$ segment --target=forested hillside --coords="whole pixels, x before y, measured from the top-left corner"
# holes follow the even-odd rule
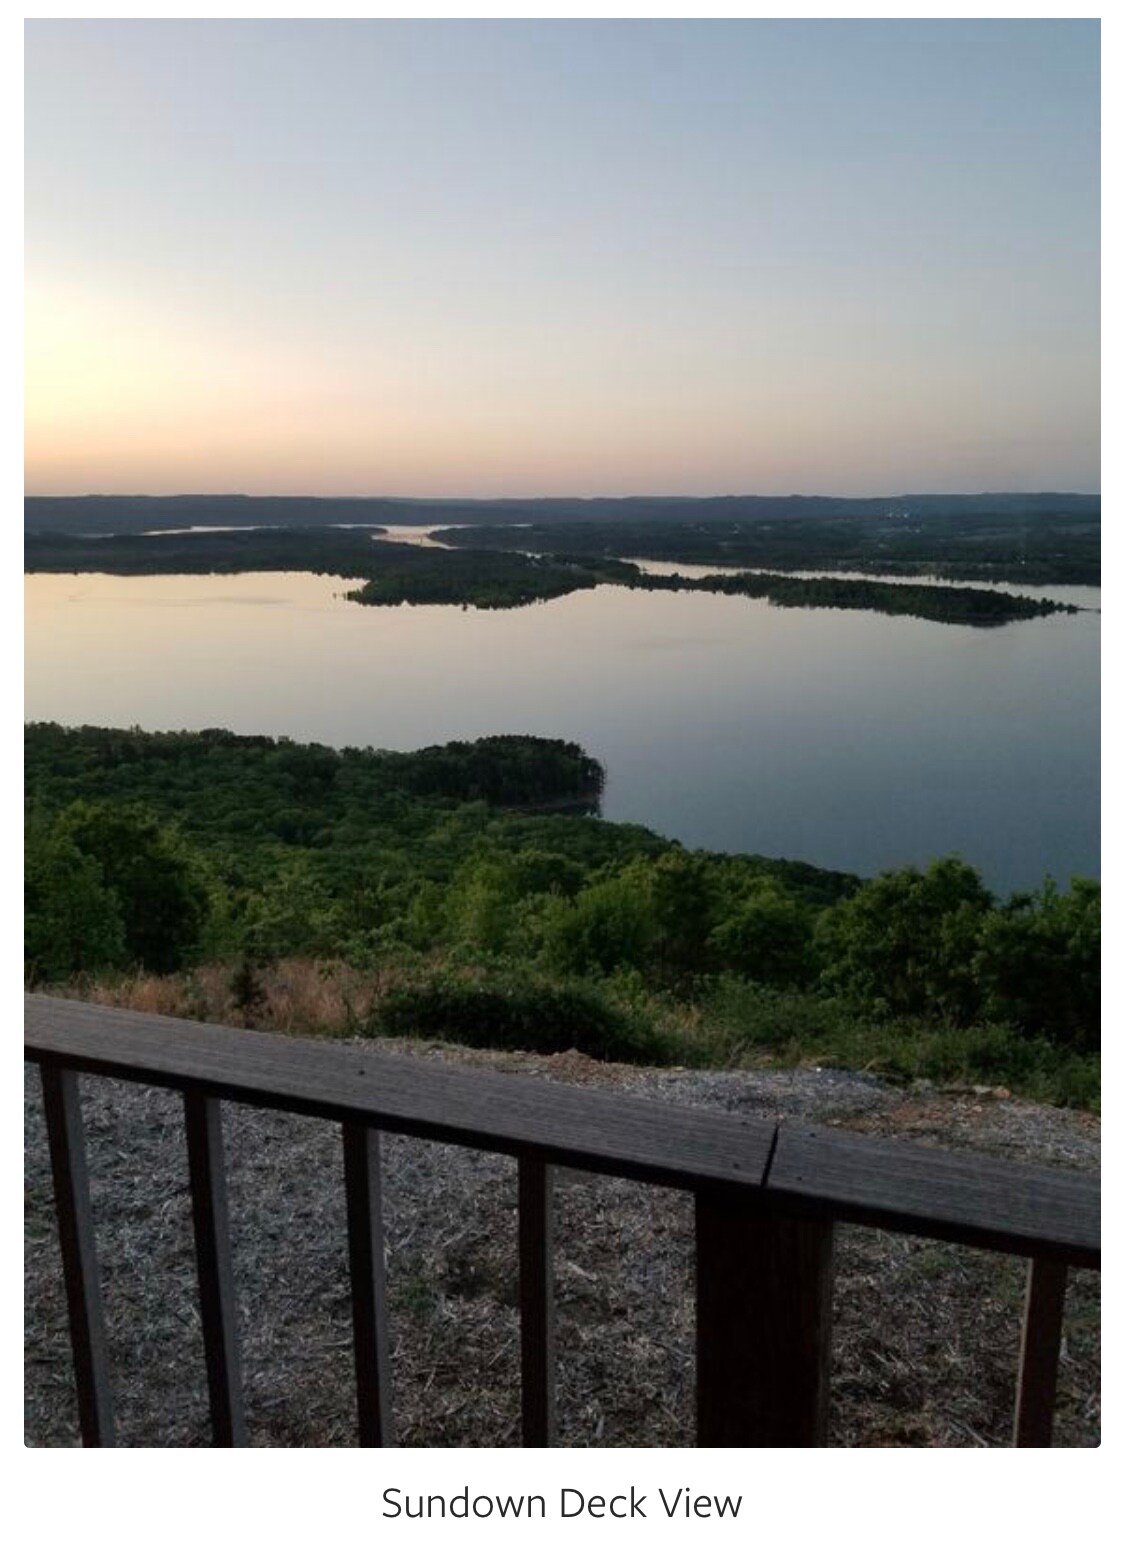
[[[31,984],[101,985],[127,1001],[143,976],[174,975],[160,994],[175,1009],[271,1025],[279,965],[302,963],[350,998],[341,1013],[348,1026],[546,1050],[575,1047],[596,1055],[658,1060],[821,1059],[919,1076],[1007,1081],[1063,1103],[1097,1100],[1100,914],[1099,885],[1085,880],[997,902],[972,868],[953,858],[867,880],[792,862],[687,850],[644,829],[596,818],[603,769],[574,743],[510,735],[404,753],[327,747],[214,731],[168,734],[37,724],[27,727],[27,967]],[[313,1015],[295,1020],[307,1030],[325,1022]]]

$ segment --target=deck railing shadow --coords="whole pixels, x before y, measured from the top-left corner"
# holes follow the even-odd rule
[[[339,1043],[260,1034],[31,994],[25,1000],[25,1054],[41,1071],[82,1441],[89,1446],[113,1444],[114,1425],[77,1075],[88,1073],[175,1089],[183,1096],[203,1339],[215,1445],[246,1443],[225,1190],[221,1105],[228,1100],[333,1120],[342,1128],[359,1444],[389,1445],[392,1435],[379,1140],[383,1130],[511,1155],[517,1160],[522,1429],[524,1445],[549,1446],[554,1434],[554,1350],[552,1266],[552,1174],[556,1166],[587,1170],[690,1191],[695,1198],[697,1442],[706,1446],[818,1446],[827,1440],[834,1227],[844,1221],[1028,1257],[1028,1275],[1013,1435],[1015,1445],[1050,1445],[1068,1268],[1100,1267],[1100,1185],[1094,1177],[976,1158],[789,1121],[780,1122],[685,1108],[513,1076],[357,1051]]]

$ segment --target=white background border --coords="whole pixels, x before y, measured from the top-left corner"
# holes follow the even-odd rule
[[[10,1222],[3,1304],[3,1440],[0,1451],[8,1483],[7,1535],[18,1558],[46,1564],[84,1558],[148,1567],[320,1564],[346,1556],[358,1566],[440,1553],[503,1562],[569,1563],[576,1550],[599,1562],[626,1552],[702,1554],[708,1564],[775,1562],[934,1564],[1098,1562],[1112,1536],[1106,1451],[1119,1451],[1120,1350],[1108,1334],[1106,1444],[1097,1452],[615,1450],[342,1452],[254,1450],[236,1453],[129,1451],[94,1453],[26,1450],[22,1432],[19,1283],[22,1266],[14,1124],[6,1141],[5,1213]],[[22,260],[16,244],[22,200],[22,35],[15,17],[2,23],[7,239],[4,250],[10,410],[3,427],[11,516],[4,530],[7,657],[5,736],[14,736],[21,717],[19,567],[22,483]],[[636,1487],[650,1494],[649,1521],[390,1521],[380,1518],[382,1487],[449,1493],[467,1484],[472,1492],[544,1491],[553,1512],[561,1485],[605,1493]],[[1108,201],[1120,164],[1120,23],[1103,19],[1103,191]],[[737,1521],[658,1521],[650,1501],[657,1485],[744,1496]],[[3,951],[11,975],[9,1056],[11,1121],[15,1121],[19,1020],[16,977],[19,924],[18,877],[6,887]],[[1113,1156],[1117,995],[1107,1000],[1107,1211],[1116,1216],[1121,1159]],[[1120,779],[1112,673],[1122,668],[1120,636],[1111,623],[1105,654],[1106,799]],[[917,8],[916,17],[1053,17],[1091,14],[1058,6],[932,5]],[[1118,458],[1106,443],[1102,492],[1111,498],[1105,538],[1109,605],[1115,603],[1121,553],[1115,538]],[[1103,844],[1109,892],[1109,954],[1119,932],[1119,834],[1105,818]],[[1115,201],[1104,212],[1104,276],[1124,276]],[[14,760],[2,773],[14,864],[21,783]],[[796,17],[804,13],[778,5],[759,10],[710,8],[711,17]],[[248,5],[228,9],[230,17],[300,17],[306,10]],[[1109,354],[1102,428],[1114,429],[1116,357]],[[335,6],[335,17],[428,15],[405,7],[361,10]],[[676,11],[621,4],[601,14],[614,17],[676,16]],[[1105,341],[1116,344],[1119,313],[1113,297],[1105,297]],[[1112,1321],[1119,1296],[1117,1269],[1107,1267],[1106,1314]],[[167,15],[223,18],[224,7],[177,7]],[[586,8],[554,8],[530,15],[579,18],[599,15]],[[877,5],[864,8],[864,17],[901,17],[911,12]],[[113,17],[153,17],[152,9],[118,5]],[[527,17],[530,12],[496,5],[489,17]],[[96,8],[70,4],[68,17],[98,17]],[[471,8],[446,7],[436,17],[475,16]],[[847,17],[845,8],[825,4],[816,17]]]

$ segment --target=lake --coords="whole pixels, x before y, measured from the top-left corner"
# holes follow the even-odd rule
[[[27,718],[160,729],[219,727],[323,742],[400,749],[492,733],[529,733],[577,740],[608,767],[604,815],[639,822],[690,846],[792,858],[863,874],[959,851],[998,892],[1099,872],[1099,614],[1086,612],[979,630],[860,611],[779,609],[759,601],[700,594],[656,595],[608,585],[513,611],[485,611],[436,606],[369,607],[348,602],[339,578],[259,573],[234,576],[107,577],[42,574],[25,578]],[[1047,587],[1020,590],[1088,605],[1099,602],[1097,590]]]

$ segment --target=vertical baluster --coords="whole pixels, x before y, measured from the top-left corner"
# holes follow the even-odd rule
[[[1022,1447],[1049,1447],[1051,1443],[1067,1277],[1066,1264],[1050,1259],[1034,1258],[1029,1261],[1022,1337],[1014,1435],[1014,1445]]]
[[[519,1183],[519,1286],[521,1341],[522,1430],[524,1446],[543,1447],[551,1445],[555,1428],[553,1271],[552,1266],[553,1223],[553,1169],[541,1159],[523,1154],[518,1161]]]
[[[697,1286],[697,1439],[700,1446],[794,1447],[823,1445],[826,1437],[831,1311],[833,1228],[829,1222],[784,1219],[756,1213],[736,1197],[699,1193],[696,1202]]]
[[[359,1444],[364,1447],[392,1446],[393,1441],[389,1355],[385,1293],[385,1252],[382,1213],[382,1193],[379,1133],[364,1126],[345,1122],[342,1126],[356,1380]]]
[[[196,1089],[184,1090],[185,1121],[202,1324],[214,1444],[223,1448],[246,1445],[233,1275],[231,1263],[221,1124],[221,1101]]]
[[[112,1446],[115,1440],[96,1249],[90,1202],[83,1127],[76,1073],[43,1063],[40,1070],[73,1357],[81,1439],[85,1447]]]

